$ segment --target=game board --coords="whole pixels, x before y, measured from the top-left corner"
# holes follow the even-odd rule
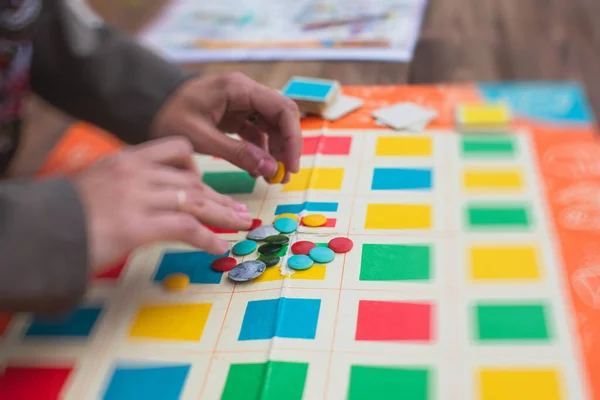
[[[428,0],[343,0],[302,0],[273,2],[262,0],[230,0],[213,3],[190,0],[169,0],[163,11],[138,35],[141,40],[176,62],[184,62],[236,60],[274,60],[278,59],[301,60],[311,59],[410,61]]]
[[[210,270],[210,256],[178,244],[163,244],[142,249],[130,256],[122,273],[96,280],[81,308],[57,323],[24,314],[0,323],[2,336],[0,357],[6,368],[0,378],[0,399],[248,399],[509,399],[513,400],[600,399],[600,183],[600,150],[595,137],[595,123],[582,90],[576,84],[522,84],[439,86],[345,87],[344,93],[366,100],[363,108],[333,123],[313,118],[303,120],[305,140],[300,173],[284,186],[253,179],[219,159],[198,156],[206,183],[247,203],[254,215],[268,223],[279,213],[321,212],[330,219],[326,228],[300,227],[291,242],[304,238],[324,243],[331,237],[346,236],[354,240],[355,249],[327,264],[283,278],[277,265],[249,284],[234,284],[223,274]],[[508,100],[516,116],[509,134],[456,133],[453,122],[457,103],[499,99]],[[400,101],[412,101],[438,110],[438,118],[423,132],[409,134],[374,125],[372,110]],[[171,271],[188,271],[193,283],[188,290],[175,294],[164,291],[159,280]],[[222,232],[232,243],[245,237],[245,232]]]

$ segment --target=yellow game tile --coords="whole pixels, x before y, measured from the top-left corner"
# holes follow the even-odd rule
[[[459,121],[462,125],[473,126],[500,126],[507,125],[511,119],[511,112],[509,107],[505,104],[468,104],[460,106],[458,116]]]
[[[471,272],[472,279],[477,280],[534,280],[540,278],[540,271],[536,249],[531,246],[511,246],[483,247],[477,246],[470,249]]]
[[[551,369],[484,369],[479,372],[481,393],[480,400],[558,400],[562,399],[558,371]]]
[[[183,341],[199,341],[202,336],[204,328],[211,310],[212,304],[181,304],[165,305],[145,306],[140,308],[131,327],[129,334],[130,338],[138,338],[168,340]]]
[[[283,192],[304,191],[308,189],[321,190],[341,190],[344,173],[344,168],[324,168],[316,167],[314,168],[304,168],[299,171],[299,173],[292,175],[289,182],[283,186],[282,190]]]
[[[427,229],[432,227],[432,206],[423,204],[368,204],[367,209],[365,225],[365,229]]]
[[[397,156],[412,157],[416,156],[420,157],[432,155],[432,139],[428,137],[408,136],[380,136],[377,140],[375,155],[378,156]]]
[[[314,265],[310,268],[305,270],[297,270],[289,277],[294,280],[324,280],[326,276],[326,266],[322,265]]]
[[[524,185],[522,175],[520,171],[509,170],[505,171],[488,171],[475,168],[469,168],[464,171],[463,176],[463,187],[467,190],[506,190],[517,191],[522,189]]]

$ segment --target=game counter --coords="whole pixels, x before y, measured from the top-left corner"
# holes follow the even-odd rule
[[[281,265],[270,267],[255,280],[240,285],[209,266],[216,257],[172,242],[139,249],[122,264],[95,279],[82,305],[61,320],[49,321],[33,315],[0,316],[0,362],[6,367],[0,377],[0,400],[50,398],[79,399],[391,399],[509,399],[513,400],[600,399],[600,148],[596,142],[597,127],[582,87],[569,83],[488,83],[452,85],[342,87],[343,94],[363,99],[363,107],[333,122],[314,117],[303,118],[304,145],[300,171],[286,185],[270,185],[217,158],[196,156],[206,184],[247,204],[252,214],[268,224],[280,214],[321,213],[328,218],[322,227],[301,226],[290,237],[290,245],[302,239],[322,243],[340,235],[354,241],[353,249],[328,263],[292,273],[283,267],[290,251],[283,251]],[[69,173],[119,149],[123,145],[98,129],[77,123],[56,148],[40,172],[41,177]],[[458,132],[455,125],[458,104],[496,101],[508,103],[514,115],[508,133]],[[396,131],[374,122],[373,111],[400,102],[412,102],[435,110],[438,116],[420,132]],[[172,272],[186,272],[192,285],[178,293],[166,292],[160,282]],[[246,237],[246,232],[219,231],[233,245]],[[253,254],[237,259],[256,259]]]

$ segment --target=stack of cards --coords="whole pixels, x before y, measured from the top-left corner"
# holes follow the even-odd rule
[[[281,93],[286,96],[294,100],[303,114],[310,114],[320,116],[328,120],[333,121],[338,119],[359,108],[363,105],[363,100],[353,97],[341,94],[341,86],[338,81],[301,77],[293,77],[287,83]]]
[[[509,130],[512,117],[512,113],[510,107],[504,103],[497,103],[493,104],[464,104],[459,106],[457,110],[457,119],[458,129],[464,132],[488,132],[492,133],[497,132],[501,133]]]
[[[438,116],[437,111],[423,107],[417,104],[408,102],[403,102],[392,106],[379,109],[373,112],[372,115],[379,124],[387,125],[397,130],[407,130],[413,132],[424,131],[428,124]]]

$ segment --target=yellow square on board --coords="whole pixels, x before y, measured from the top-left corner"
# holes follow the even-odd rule
[[[463,174],[463,186],[469,190],[480,190],[484,189],[497,190],[517,190],[523,188],[523,181],[522,174],[518,171],[487,171],[475,169],[466,169]]]
[[[477,247],[470,248],[471,266],[471,275],[474,280],[501,280],[536,279],[540,277],[536,248],[529,246]]]
[[[326,275],[326,267],[323,265],[314,265],[310,268],[305,270],[297,270],[289,277],[294,280],[324,280]]]
[[[431,228],[432,222],[432,209],[430,205],[418,204],[368,204],[367,209],[365,225],[365,229],[424,229]]]
[[[280,272],[281,268],[281,266],[275,266],[267,268],[260,276],[259,276],[252,281],[253,283],[268,282],[282,280],[284,279],[284,275],[283,277]]]
[[[382,136],[377,139],[376,150],[375,152],[376,156],[394,156],[415,157],[432,156],[432,140],[430,137],[408,136]]]
[[[303,191],[308,189],[321,190],[341,190],[344,173],[344,168],[332,168],[316,167],[314,168],[303,168],[296,174],[291,175],[290,181],[282,187],[282,192]]]
[[[485,369],[480,371],[481,400],[558,400],[562,399],[559,381],[559,376],[556,370],[548,369],[520,369],[516,370],[500,369]]]
[[[507,105],[501,104],[488,105],[486,104],[476,104],[474,105],[463,105],[460,109],[460,122],[464,125],[487,126],[507,125],[510,121],[511,115],[510,110]]]
[[[145,306],[140,308],[131,328],[129,336],[132,338],[139,338],[163,340],[188,341],[200,341],[204,328],[211,310],[212,304],[208,303],[206,304],[181,304],[165,305]]]

